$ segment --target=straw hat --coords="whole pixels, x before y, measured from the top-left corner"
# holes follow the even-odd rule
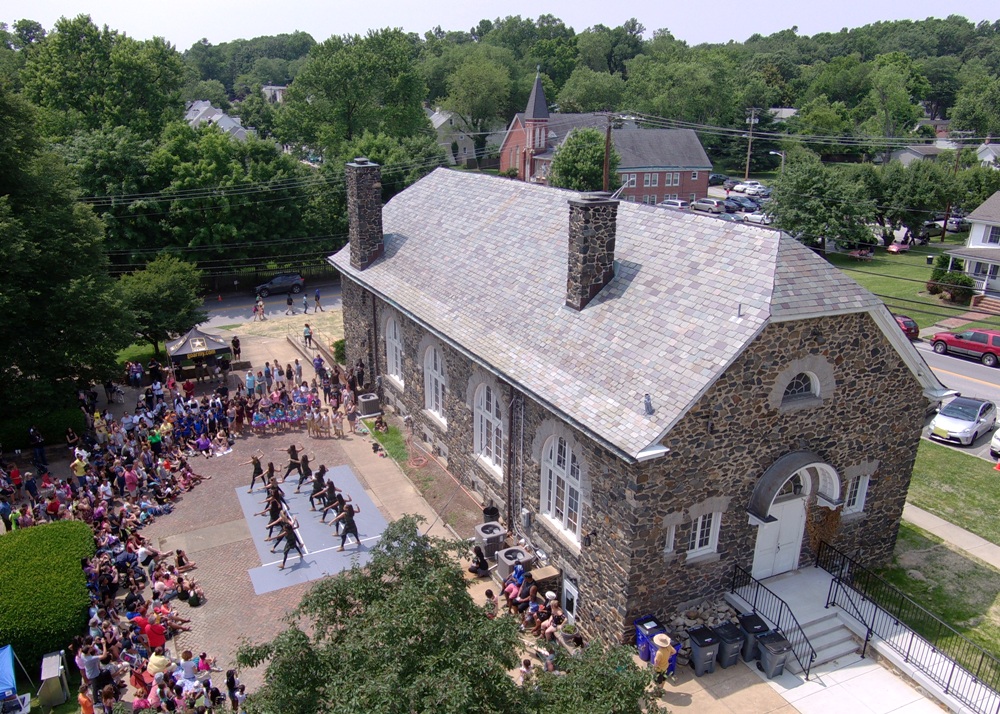
[[[665,648],[671,646],[671,641],[668,635],[662,633],[656,634],[653,638],[653,644],[660,648]]]

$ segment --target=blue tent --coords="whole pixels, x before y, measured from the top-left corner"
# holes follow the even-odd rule
[[[14,669],[14,653],[11,645],[7,645],[0,648],[0,700],[10,698],[15,696],[17,692]]]

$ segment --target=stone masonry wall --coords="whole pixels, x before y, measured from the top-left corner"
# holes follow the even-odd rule
[[[379,165],[358,159],[345,167],[349,229],[350,257],[352,267],[362,270],[384,254],[384,246],[382,216],[382,189]]]
[[[570,209],[568,237],[568,264],[566,305],[580,311],[614,276],[614,264],[617,206],[619,202],[605,198],[586,197],[569,201]]]

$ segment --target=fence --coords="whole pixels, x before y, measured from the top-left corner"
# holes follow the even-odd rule
[[[789,642],[793,653],[803,672],[806,680],[809,679],[812,664],[816,657],[816,652],[803,631],[798,621],[785,601],[738,565],[734,565],[730,591],[739,596],[750,605],[754,612],[773,624]]]
[[[203,276],[201,283],[202,289],[211,294],[237,293],[252,296],[256,286],[266,282],[276,275],[287,273],[300,273],[305,280],[307,291],[311,283],[320,280],[333,280],[339,277],[339,272],[331,264],[324,262],[311,265],[296,265],[283,268],[274,268],[264,269],[250,268]]]
[[[826,606],[837,605],[861,622],[866,629],[865,647],[874,635],[897,653],[909,664],[925,675],[948,694],[979,714],[1000,714],[1000,659],[969,640],[956,630],[877,575],[826,542],[821,542],[817,558],[817,565],[833,575]]]

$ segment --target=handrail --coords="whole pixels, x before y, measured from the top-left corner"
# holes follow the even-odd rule
[[[759,615],[771,622],[775,630],[781,633],[790,643],[792,651],[802,670],[807,681],[809,678],[812,664],[816,658],[816,652],[788,604],[776,594],[738,565],[734,565],[730,591],[738,595],[750,605],[754,613]]]
[[[828,543],[821,541],[815,564],[830,573],[834,578],[828,596],[827,607],[850,605],[851,614],[866,627],[866,644],[873,634],[950,695],[980,714],[1000,714],[1000,658],[974,643],[928,610],[858,562]]]

